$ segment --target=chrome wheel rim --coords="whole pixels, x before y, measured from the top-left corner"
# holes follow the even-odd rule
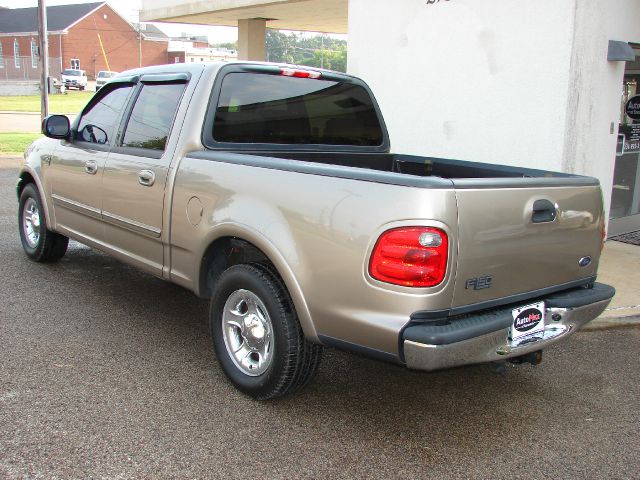
[[[273,356],[273,328],[268,312],[264,304],[257,295],[247,290],[241,289],[235,291],[230,295],[225,303],[222,318],[222,327],[225,346],[230,357],[237,368],[243,373],[249,376],[258,376],[264,373],[270,366]]]
[[[23,209],[23,217],[22,226],[25,239],[28,245],[32,248],[36,248],[40,238],[40,231],[41,227],[39,210],[36,201],[32,198],[28,198],[25,203]]]

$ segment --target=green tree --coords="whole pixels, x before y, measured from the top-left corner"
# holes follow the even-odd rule
[[[212,45],[212,47],[217,48],[232,50],[233,50],[237,51],[238,47],[238,45],[237,41],[235,42],[227,42],[215,44]]]
[[[286,34],[277,30],[267,29],[266,38],[266,60],[275,62],[291,63],[316,67],[321,67],[338,71],[346,72],[347,50],[346,41],[329,37],[325,35],[318,35],[311,37],[301,34],[292,33]]]

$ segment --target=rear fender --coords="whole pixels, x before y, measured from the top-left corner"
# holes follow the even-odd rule
[[[318,342],[319,340],[301,287],[291,266],[293,264],[300,265],[301,261],[296,252],[295,242],[287,225],[281,221],[271,225],[267,235],[247,225],[228,222],[216,224],[207,234],[202,244],[202,249],[196,257],[198,261],[195,278],[200,278],[202,263],[200,262],[209,246],[218,239],[225,237],[233,237],[249,242],[259,249],[269,260],[273,265],[284,282],[293,302],[301,325],[307,339]],[[288,252],[290,259],[283,252]],[[278,242],[277,247],[273,240]]]

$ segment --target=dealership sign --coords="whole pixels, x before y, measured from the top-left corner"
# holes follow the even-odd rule
[[[625,106],[625,112],[628,117],[634,120],[640,120],[640,95],[636,95],[628,100]]]

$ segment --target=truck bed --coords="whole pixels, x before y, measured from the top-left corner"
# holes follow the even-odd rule
[[[558,172],[554,172],[536,169],[430,157],[389,153],[320,152],[314,151],[285,151],[279,150],[250,152],[244,149],[240,152],[258,156],[292,160],[347,167],[351,167],[423,177],[438,177],[446,179],[524,178],[582,179],[583,182],[587,177]],[[589,183],[593,184],[594,179],[590,179]]]

